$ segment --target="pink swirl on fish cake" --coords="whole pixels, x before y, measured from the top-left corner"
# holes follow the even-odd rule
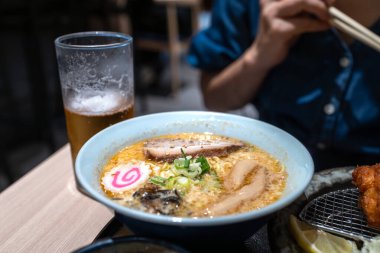
[[[140,185],[144,183],[148,179],[151,172],[149,166],[143,162],[136,164],[123,164],[116,167],[105,173],[102,179],[102,183],[105,189],[109,191],[117,193],[126,191],[132,189],[136,188]]]

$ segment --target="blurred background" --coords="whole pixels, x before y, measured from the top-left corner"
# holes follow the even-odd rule
[[[75,32],[99,30],[121,32],[133,35],[134,41],[136,116],[158,112],[181,110],[206,110],[203,104],[199,88],[199,73],[188,65],[185,58],[189,40],[193,34],[209,26],[212,0],[2,0],[0,4],[0,186],[1,191],[40,163],[57,150],[67,143],[65,124],[60,86],[55,56],[54,39],[61,35]],[[254,110],[250,108],[243,108],[238,114],[255,115]]]

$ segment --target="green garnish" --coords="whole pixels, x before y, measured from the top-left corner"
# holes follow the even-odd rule
[[[182,175],[190,178],[194,178],[201,174],[202,173],[202,169],[200,167],[200,163],[196,163],[194,159],[190,160],[187,161],[189,162],[185,164],[185,160],[183,158],[179,158],[175,160],[174,161],[174,166],[172,166],[172,172],[176,175]]]
[[[167,189],[174,189],[178,190],[181,194],[185,194],[190,188],[191,184],[190,183],[192,182],[189,178],[181,176],[165,178],[159,176],[155,176],[151,178],[150,177],[150,182],[159,186],[161,186]]]
[[[196,162],[200,163],[200,166],[202,170],[202,174],[203,174],[209,171],[210,170],[210,166],[207,160],[204,156],[201,156],[197,158],[196,161]]]
[[[159,176],[154,176],[150,178],[149,181],[154,184],[165,187],[166,185],[167,179]]]
[[[182,154],[185,159],[186,157],[186,155],[183,149],[182,148],[180,149]]]
[[[168,178],[166,186],[169,189],[175,189],[179,191],[180,193],[184,194],[190,189],[190,185],[191,181],[189,178],[181,176],[176,176],[178,177],[172,177]]]
[[[189,168],[190,162],[190,158],[189,160],[185,153],[183,149],[181,147],[181,152],[183,156],[184,162],[184,168]]]
[[[185,159],[183,158],[177,158],[179,159],[175,159],[173,162],[176,169],[186,169],[190,166],[189,165],[186,167],[187,164]]]
[[[174,160],[174,168],[172,170],[175,175],[182,175],[190,178],[194,178],[203,174],[209,171],[210,170],[210,166],[207,160],[204,156],[201,156],[195,159],[192,159],[191,156],[186,156],[186,154],[182,148],[181,147],[181,152],[183,156]]]
[[[184,195],[190,188],[191,184],[199,183],[198,179],[201,179],[200,176],[210,171],[210,166],[206,158],[202,156],[192,159],[192,156],[187,156],[181,147],[181,152],[183,156],[178,158],[174,160],[171,166],[171,170],[175,176],[173,177],[165,178],[158,176],[154,176],[149,179],[150,182],[156,185],[161,186],[168,189],[176,189]]]
[[[184,161],[184,168],[189,168],[190,164],[190,159],[187,159],[187,157]]]

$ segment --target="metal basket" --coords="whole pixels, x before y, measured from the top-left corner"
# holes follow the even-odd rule
[[[358,206],[359,192],[357,188],[350,188],[348,189],[338,190],[320,196],[310,201],[303,209],[299,215],[300,219],[316,227],[328,232],[354,239],[370,239],[380,234],[379,230],[369,227],[363,213]]]

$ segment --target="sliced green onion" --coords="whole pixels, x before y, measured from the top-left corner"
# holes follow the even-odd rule
[[[160,186],[165,186],[166,184],[167,179],[164,178],[159,176],[155,176],[153,177],[152,177],[148,180],[152,183]]]
[[[178,158],[173,161],[173,163],[176,169],[185,169],[189,168],[191,160],[183,158]]]
[[[200,174],[203,174],[209,171],[210,170],[210,166],[207,160],[204,156],[201,156],[197,158],[196,161],[197,162],[201,163],[200,164],[201,170],[202,168],[202,173]]]
[[[175,189],[179,191],[180,193],[185,194],[190,188],[192,180],[191,180],[188,178],[183,176],[180,176],[176,177],[171,177],[167,179],[166,187],[169,189]]]
[[[186,156],[186,155],[183,149],[181,147],[181,152],[183,156],[174,160],[172,166],[171,165],[171,170],[175,176],[184,176],[189,178],[194,179],[200,176],[205,173],[210,171],[210,166],[206,158],[203,156],[194,159],[193,160],[191,156]]]
[[[182,148],[180,149],[182,154],[185,159],[186,157],[186,155],[183,149]]]
[[[186,156],[186,154],[182,148],[181,147],[181,152],[183,156],[184,162],[184,168],[188,168],[190,163],[191,157],[192,156]]]
[[[200,163],[199,163],[194,162],[189,165],[189,170],[195,171],[193,170],[198,170],[199,167],[200,169]]]
[[[190,182],[191,180],[186,177],[177,177],[174,184],[174,188],[178,190],[179,192],[183,194],[187,192],[190,188]]]
[[[191,178],[196,178],[194,177],[198,176],[198,171],[196,170],[192,170],[188,169],[190,170],[184,169],[176,169],[177,174],[178,173],[177,175],[181,175]]]
[[[184,168],[189,168],[190,162],[190,160],[186,158],[185,159],[184,164]]]
[[[175,167],[175,168],[180,169],[186,168],[185,165],[185,161],[187,161],[183,158],[177,158],[179,159],[175,159],[173,162],[173,163]]]
[[[178,177],[176,181],[178,184],[184,185],[189,184],[190,180],[188,178],[184,177]]]
[[[166,187],[170,189],[173,189],[175,184],[176,178],[177,177],[169,177],[167,180]]]

